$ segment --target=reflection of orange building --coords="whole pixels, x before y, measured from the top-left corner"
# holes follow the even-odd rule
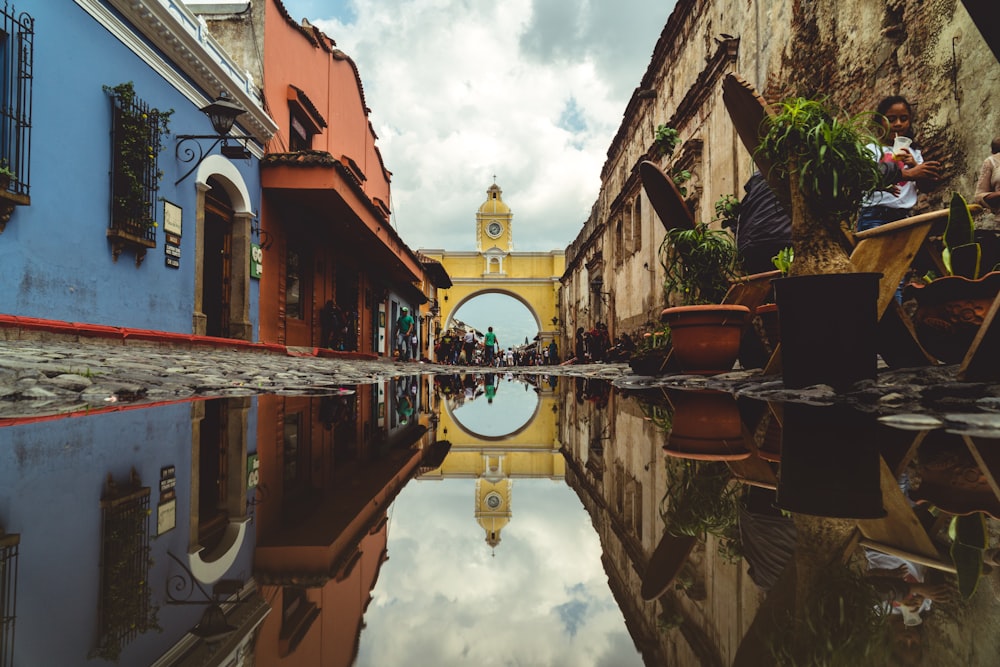
[[[387,508],[406,483],[417,473],[433,434],[417,421],[390,431],[380,428],[389,407],[379,401],[379,386],[358,386],[355,396],[313,398],[261,396],[258,406],[259,502],[256,506],[257,543],[253,576],[272,610],[262,626],[256,647],[256,662],[260,665],[351,665],[356,657],[363,616],[382,563],[387,559]]]

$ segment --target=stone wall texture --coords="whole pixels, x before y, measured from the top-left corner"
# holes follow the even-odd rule
[[[991,138],[1000,134],[1000,107],[990,95],[1000,88],[1000,65],[959,0],[678,0],[627,106],[602,172],[602,187],[589,219],[567,250],[562,303],[565,334],[570,338],[578,325],[589,329],[597,321],[608,322],[613,335],[646,331],[654,326],[665,303],[658,252],[664,231],[647,200],[638,177],[638,163],[649,158],[668,171],[679,168],[691,171],[686,198],[701,222],[714,218],[713,203],[724,193],[743,194],[742,185],[753,171],[752,161],[739,140],[721,98],[722,77],[729,72],[740,74],[771,102],[795,95],[828,95],[832,103],[851,112],[871,111],[886,95],[901,94],[914,104],[914,125],[925,159],[940,160],[945,178],[919,200],[917,212],[941,207],[953,190],[972,198],[979,168],[989,152]],[[664,123],[679,130],[681,142],[671,157],[659,157],[653,150],[655,128]],[[602,304],[588,285],[597,275],[603,279],[603,291],[615,294],[612,304]]]

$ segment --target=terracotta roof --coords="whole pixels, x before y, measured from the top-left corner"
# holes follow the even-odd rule
[[[333,157],[329,152],[316,150],[305,150],[301,151],[286,153],[269,153],[262,157],[260,161],[263,168],[272,165],[311,167],[309,166],[332,166],[336,164],[340,164],[340,161]]]

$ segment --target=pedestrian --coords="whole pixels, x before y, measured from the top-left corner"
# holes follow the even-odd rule
[[[412,340],[415,335],[415,324],[414,319],[410,316],[408,307],[404,306],[401,309],[401,315],[398,319],[396,325],[396,336],[397,348],[399,351],[399,361],[408,361],[411,357],[411,352],[413,348]]]
[[[899,168],[899,180],[894,183],[886,183],[887,189],[874,192],[863,201],[859,213],[856,227],[859,232],[908,217],[917,201],[918,191],[917,180],[937,180],[940,176],[940,163],[936,161],[925,161],[915,139],[912,108],[910,104],[904,97],[896,95],[884,98],[877,107],[877,117],[881,131],[880,143],[866,146],[879,163],[895,163]]]
[[[975,202],[980,204],[990,209],[993,215],[979,226],[984,229],[1000,230],[1000,135],[991,141],[991,153],[985,160],[982,165],[978,182],[976,187]]]
[[[734,231],[738,250],[745,273],[749,274],[764,273],[775,269],[771,259],[783,249],[791,246],[791,219],[760,172],[756,170],[744,185],[745,194],[740,203]]]
[[[474,355],[476,347],[476,340],[474,330],[470,328],[467,331],[464,336],[464,341],[463,345],[465,357],[465,365],[473,365],[475,361]]]
[[[484,364],[488,366],[493,366],[495,356],[497,341],[497,337],[493,330],[493,326],[489,326],[487,332],[484,337]]]
[[[555,365],[559,363],[558,347],[556,342],[553,338],[548,347],[548,360],[550,364]]]

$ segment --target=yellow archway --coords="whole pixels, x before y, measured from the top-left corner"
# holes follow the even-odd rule
[[[544,252],[515,252],[513,248],[512,211],[503,201],[501,188],[495,183],[487,189],[487,198],[476,213],[476,251],[419,250],[424,255],[441,263],[452,281],[452,288],[439,291],[437,303],[441,320],[447,328],[452,322],[453,314],[465,303],[484,294],[497,293],[509,296],[524,304],[535,319],[539,330],[539,339],[542,343],[559,337],[559,301],[560,279],[565,269],[565,254],[563,250]]]

